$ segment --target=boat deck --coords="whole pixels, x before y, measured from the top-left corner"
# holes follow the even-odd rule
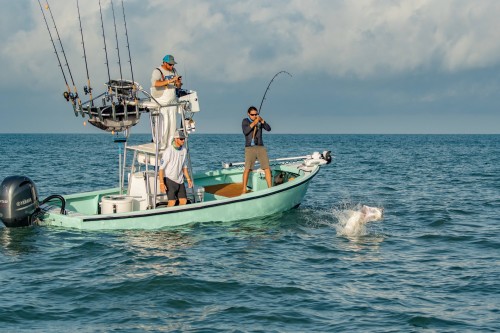
[[[205,186],[205,192],[215,195],[219,196],[228,197],[230,198],[240,196],[242,193],[243,184],[244,183],[240,182],[239,183],[235,183],[219,184],[215,185]]]

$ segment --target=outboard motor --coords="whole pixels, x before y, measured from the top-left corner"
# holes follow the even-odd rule
[[[4,223],[6,227],[16,227],[29,226],[31,223],[31,216],[39,206],[38,195],[37,188],[30,178],[23,176],[11,176],[4,179],[0,186],[0,220]]]

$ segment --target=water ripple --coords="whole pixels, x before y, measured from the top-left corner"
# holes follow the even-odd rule
[[[0,229],[0,327],[6,331],[108,331],[131,332],[153,331],[232,332],[333,332],[339,331],[402,332],[456,332],[463,331],[498,332],[500,276],[498,253],[500,246],[500,136],[352,135],[272,135],[266,140],[271,157],[308,154],[312,151],[331,148],[336,157],[333,164],[323,169],[313,181],[299,209],[262,219],[226,223],[196,224],[179,228],[150,231],[83,232],[58,228]],[[35,181],[42,197],[56,193],[71,193],[116,185],[116,159],[109,160],[106,154],[115,154],[117,150],[109,135],[0,135],[0,179],[13,174],[26,174]],[[220,166],[221,161],[235,161],[234,147],[241,147],[240,135],[193,135],[191,147],[194,158],[194,168],[199,171]],[[383,221],[367,224],[364,235],[345,237],[337,233],[339,210],[358,207],[363,204],[385,208]],[[57,149],[45,149],[59,142],[68,143]],[[143,141],[149,138],[145,135],[133,140]],[[18,154],[19,147],[27,147],[23,154]]]

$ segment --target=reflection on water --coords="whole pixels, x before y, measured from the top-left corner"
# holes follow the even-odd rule
[[[0,247],[6,255],[17,255],[28,254],[33,252],[37,250],[36,245],[37,231],[34,227],[11,228],[4,228],[0,228]]]
[[[185,259],[185,252],[191,248],[196,242],[194,238],[185,230],[179,229],[174,230],[144,231],[126,231],[118,238],[125,243],[119,245],[126,250],[133,254],[132,262],[127,263],[127,271],[123,274],[128,278],[136,278],[154,275],[181,275],[179,268]]]
[[[194,243],[194,240],[190,234],[184,231],[175,229],[175,230],[143,231],[125,231],[121,238],[126,241],[130,245],[132,245],[132,249],[140,254],[147,255],[152,255],[165,256],[170,258],[175,257],[175,250],[183,249],[191,247]]]

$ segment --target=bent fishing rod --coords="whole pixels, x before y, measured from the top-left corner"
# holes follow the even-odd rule
[[[269,91],[271,85],[276,77],[281,74],[284,73],[288,74],[291,78],[292,76],[289,72],[285,71],[279,71],[279,72],[275,74],[269,83],[266,89],[262,99],[258,110],[257,111],[260,118],[261,110],[262,106],[265,99],[268,91]],[[258,121],[257,126],[254,126],[252,139],[253,141],[256,135],[257,129],[257,128],[261,126],[260,121],[259,123]]]
[[[258,111],[259,115],[260,115],[262,108],[263,103],[266,97],[267,93],[269,90],[271,85],[277,76],[278,76],[283,73],[288,74],[291,78],[292,76],[289,72],[285,71],[279,71],[279,72],[275,74],[269,83],[266,89],[260,104]]]

